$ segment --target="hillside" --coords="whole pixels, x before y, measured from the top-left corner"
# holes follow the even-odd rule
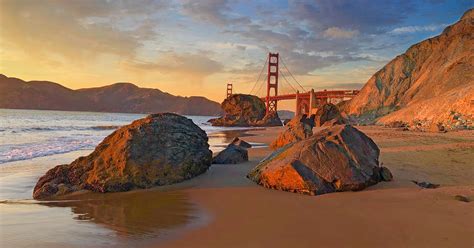
[[[73,90],[65,87],[53,82],[43,81],[34,81],[26,82],[20,79],[14,78],[10,78],[0,74],[0,108],[21,109],[59,110],[78,111],[116,112],[135,113],[172,112],[187,115],[204,115],[215,116],[221,113],[220,105],[203,97],[185,97],[175,96],[161,91],[157,89],[142,88],[130,83],[118,83],[102,87]]]
[[[460,21],[448,27],[438,36],[426,40],[412,46],[403,54],[398,56],[371,77],[359,94],[344,106],[345,112],[368,122],[375,120],[380,124],[385,124],[396,121],[402,121],[410,124],[427,125],[442,123],[449,128],[473,127],[474,106],[474,10],[470,9],[463,16]]]

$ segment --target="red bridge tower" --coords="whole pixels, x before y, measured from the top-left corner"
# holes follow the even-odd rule
[[[272,113],[277,111],[277,100],[275,99],[271,99],[271,96],[278,96],[278,86],[279,54],[277,53],[269,53],[268,58],[268,64],[267,85],[266,108],[266,114]],[[273,93],[272,91],[273,88]]]

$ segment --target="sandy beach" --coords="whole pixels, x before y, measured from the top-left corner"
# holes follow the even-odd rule
[[[309,196],[267,189],[257,185],[245,177],[249,170],[272,151],[267,147],[249,149],[249,162],[235,165],[213,165],[208,172],[198,177],[170,188],[173,191],[182,192],[207,215],[206,223],[184,231],[179,235],[167,240],[156,243],[150,247],[339,247],[472,247],[474,243],[474,204],[454,200],[454,195],[462,195],[474,200],[474,171],[471,164],[474,159],[474,131],[449,132],[444,134],[436,133],[407,132],[375,126],[361,126],[360,129],[373,139],[381,149],[381,161],[394,173],[394,181],[380,183],[363,191],[335,193],[318,196]],[[264,130],[247,131],[246,141],[269,144],[283,128],[268,128]],[[421,189],[410,180],[426,181],[442,185],[439,189]]]

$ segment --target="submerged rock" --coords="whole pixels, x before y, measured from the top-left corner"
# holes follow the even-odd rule
[[[349,125],[337,125],[323,130],[308,138],[295,143],[291,143],[277,150],[263,160],[248,174],[249,178],[264,187],[293,192],[316,195],[338,191],[361,190],[382,180],[379,165],[379,148],[368,136]]]
[[[261,99],[256,96],[243,94],[235,94],[221,102],[221,106],[225,113],[223,117],[212,119],[208,121],[214,126],[281,126],[282,124],[277,113],[270,114],[266,117],[266,112],[265,103]]]
[[[291,143],[299,141],[305,139],[313,135],[312,129],[314,124],[314,117],[311,119],[306,118],[306,114],[302,116],[298,116],[294,117],[291,121],[286,124],[285,129],[282,133],[280,133],[276,140],[272,142],[270,146],[273,150],[284,146]]]
[[[137,188],[148,188],[153,186],[171,184],[186,180],[205,172],[211,164],[212,158],[212,153],[209,149],[207,134],[189,119],[175,114],[164,113],[150,115],[145,118],[137,120],[117,130],[103,140],[90,155],[78,158],[70,164],[60,165],[48,171],[37,183],[32,196],[36,199],[42,199],[61,195],[80,190],[89,190],[97,192],[111,192],[126,191]]]

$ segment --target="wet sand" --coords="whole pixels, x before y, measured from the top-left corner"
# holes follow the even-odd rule
[[[359,192],[345,192],[314,196],[309,196],[267,189],[259,186],[245,178],[248,171],[270,152],[269,148],[250,149],[249,153],[250,161],[244,164],[232,165],[213,165],[206,174],[173,187],[177,190],[183,192],[209,216],[208,222],[200,227],[182,233],[179,237],[151,246],[156,247],[415,247],[474,247],[474,202],[466,203],[455,200],[454,195],[464,195],[474,201],[474,131],[451,132],[444,134],[405,132],[378,127],[357,127],[372,137],[381,149],[381,160],[393,173],[395,178],[393,182],[383,182]],[[249,142],[270,143],[282,128],[269,128],[265,130],[248,131],[252,135],[244,138]],[[426,181],[441,184],[439,189],[421,189],[410,180]]]

